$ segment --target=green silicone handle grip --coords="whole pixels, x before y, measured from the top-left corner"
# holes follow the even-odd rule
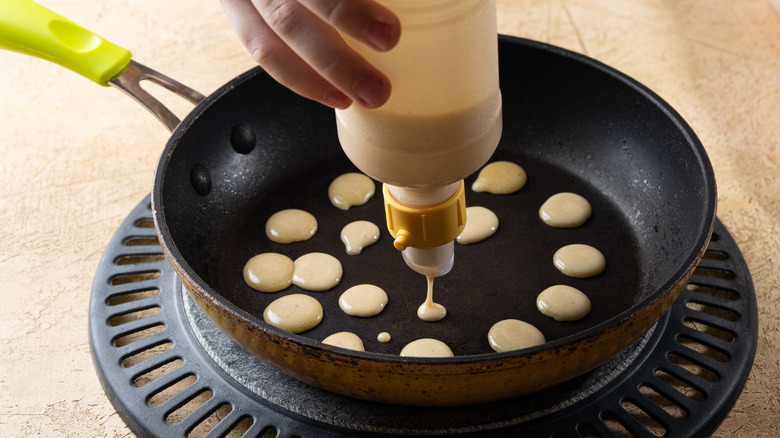
[[[103,86],[107,86],[109,81],[119,76],[129,64],[132,56],[129,51],[110,42],[30,0],[0,0],[0,48],[35,56],[62,65]]]

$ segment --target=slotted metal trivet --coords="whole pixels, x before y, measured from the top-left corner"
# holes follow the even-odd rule
[[[749,271],[735,243],[719,220],[704,259],[672,308],[645,337],[593,372],[546,391],[513,400],[465,408],[415,408],[375,404],[332,394],[296,381],[262,363],[231,342],[191,300],[162,254],[151,219],[149,196],[135,208],[112,237],[98,267],[91,295],[89,326],[93,358],[101,382],[114,407],[133,432],[140,436],[207,436],[318,437],[361,436],[381,437],[419,435],[582,437],[634,436],[638,437],[685,436],[709,436],[725,418],[745,385],[755,355],[758,325],[755,293]]]

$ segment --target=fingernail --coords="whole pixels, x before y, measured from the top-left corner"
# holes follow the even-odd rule
[[[385,51],[389,49],[391,37],[391,27],[385,23],[377,22],[373,22],[367,26],[365,30],[365,37],[368,43],[376,49],[381,51]]]
[[[354,89],[362,106],[370,108],[373,108],[383,104],[386,99],[386,87],[383,81],[373,78],[364,78],[357,82]]]
[[[350,99],[344,94],[339,91],[334,91],[324,95],[323,102],[329,106],[339,109],[344,109],[348,107],[351,103]]]

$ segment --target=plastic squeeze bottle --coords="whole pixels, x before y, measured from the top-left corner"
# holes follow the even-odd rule
[[[391,50],[380,54],[346,37],[352,47],[388,76],[392,85],[392,93],[387,103],[378,109],[364,109],[354,105],[345,110],[335,110],[340,143],[348,158],[365,174],[384,183],[383,189],[388,229],[395,240],[393,245],[403,252],[403,258],[412,269],[424,275],[435,277],[448,273],[454,264],[454,240],[462,231],[466,221],[464,179],[484,165],[496,148],[502,132],[502,107],[498,73],[498,51],[495,0],[378,0],[400,18],[402,28],[400,42]]]

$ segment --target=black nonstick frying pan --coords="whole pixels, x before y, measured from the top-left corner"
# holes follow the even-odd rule
[[[455,268],[436,280],[436,300],[448,308],[448,317],[437,323],[422,322],[414,313],[425,297],[426,279],[407,268],[386,230],[377,243],[358,256],[348,256],[338,236],[342,227],[353,220],[370,220],[384,229],[383,209],[378,195],[365,205],[341,212],[329,203],[326,186],[338,175],[355,169],[340,150],[332,110],[301,98],[279,85],[258,68],[241,75],[206,98],[176,127],[162,154],[155,176],[152,200],[155,223],[164,252],[193,297],[218,326],[249,351],[296,378],[331,391],[381,402],[414,405],[463,405],[504,399],[530,393],[588,372],[641,337],[671,305],[706,249],[715,219],[716,193],[713,172],[701,143],[681,117],[655,94],[626,76],[592,59],[541,43],[501,35],[499,46],[500,77],[504,104],[504,133],[493,160],[508,160],[520,164],[528,174],[528,184],[516,194],[500,196],[467,191],[467,204],[489,207],[501,219],[497,233],[486,241],[456,248]],[[345,270],[340,284],[326,292],[305,292],[294,286],[274,294],[257,293],[243,283],[243,264],[254,254],[272,251],[295,257],[318,250],[338,257]],[[320,299],[326,315],[317,327],[296,336],[265,324],[262,319],[263,308],[274,299],[290,293],[306,293]],[[552,284],[567,284],[583,290],[593,302],[592,312],[581,321],[561,323],[541,315],[535,308],[535,295]],[[583,227],[563,230],[545,226],[538,217],[538,209],[549,196],[562,191],[578,192],[591,202],[594,214]],[[300,208],[316,215],[320,229],[311,240],[288,245],[273,244],[265,237],[264,224],[269,215],[286,208]],[[491,352],[486,336],[491,324],[506,318],[522,319],[540,328],[548,342],[541,346],[504,353]],[[552,264],[552,254],[570,242],[596,246],[607,258],[607,269],[597,277],[582,279],[565,278]],[[338,309],[338,297],[346,289],[360,283],[377,284],[391,298],[383,313],[371,318],[351,318]],[[422,337],[441,339],[453,349],[454,358],[405,358],[397,355],[406,343]],[[362,338],[368,352],[357,352],[324,345],[319,341],[337,331],[352,331]],[[375,336],[384,330],[392,335],[390,343],[379,343]]]
[[[338,236],[343,225],[364,218],[382,226],[384,219],[380,197],[344,213],[329,204],[326,186],[339,174],[356,170],[343,155],[338,143],[332,111],[293,95],[258,69],[243,74],[208,98],[175,130],[157,170],[152,198],[155,218],[163,247],[193,296],[217,324],[245,348],[293,376],[320,387],[353,396],[392,403],[438,405],[478,403],[529,393],[586,372],[626,347],[648,330],[671,304],[696,265],[707,244],[715,216],[716,196],[713,172],[698,139],[676,112],[650,91],[625,76],[593,60],[551,46],[511,37],[500,37],[500,84],[504,99],[504,134],[493,160],[512,160],[525,168],[530,182],[520,191],[508,197],[469,192],[466,203],[491,208],[501,220],[497,234],[482,243],[457,247],[454,271],[436,281],[436,298],[450,311],[443,321],[433,324],[420,321],[414,314],[425,295],[425,279],[407,268],[386,234],[359,256],[347,256]],[[310,294],[321,300],[326,313],[321,325],[297,336],[269,326],[262,321],[263,308],[272,300],[289,293],[308,293],[293,287],[276,294],[259,294],[244,284],[240,269],[252,255],[272,251],[295,257],[318,250],[339,257],[345,272],[341,283],[331,291]],[[590,295],[594,310],[582,321],[561,323],[542,316],[535,308],[535,297],[543,288],[559,283],[573,285]],[[538,209],[547,197],[561,191],[575,191],[591,201],[595,213],[583,228],[564,230],[547,227],[538,218]],[[319,218],[319,231],[310,241],[289,245],[274,244],[263,235],[268,216],[284,208],[303,208]],[[491,324],[505,318],[523,319],[539,327],[549,342],[539,347],[507,353],[492,353],[485,338]],[[587,243],[602,250],[609,266],[602,275],[589,279],[564,278],[552,265],[553,251],[569,243]],[[338,297],[345,289],[360,283],[374,283],[387,291],[391,299],[383,313],[370,319],[349,318],[338,309]],[[455,359],[410,359],[397,356],[407,342],[424,337],[438,338],[451,346]],[[362,353],[325,346],[319,342],[331,333],[347,330],[360,335],[368,352]],[[380,331],[389,332],[394,339],[386,345],[375,340]]]

